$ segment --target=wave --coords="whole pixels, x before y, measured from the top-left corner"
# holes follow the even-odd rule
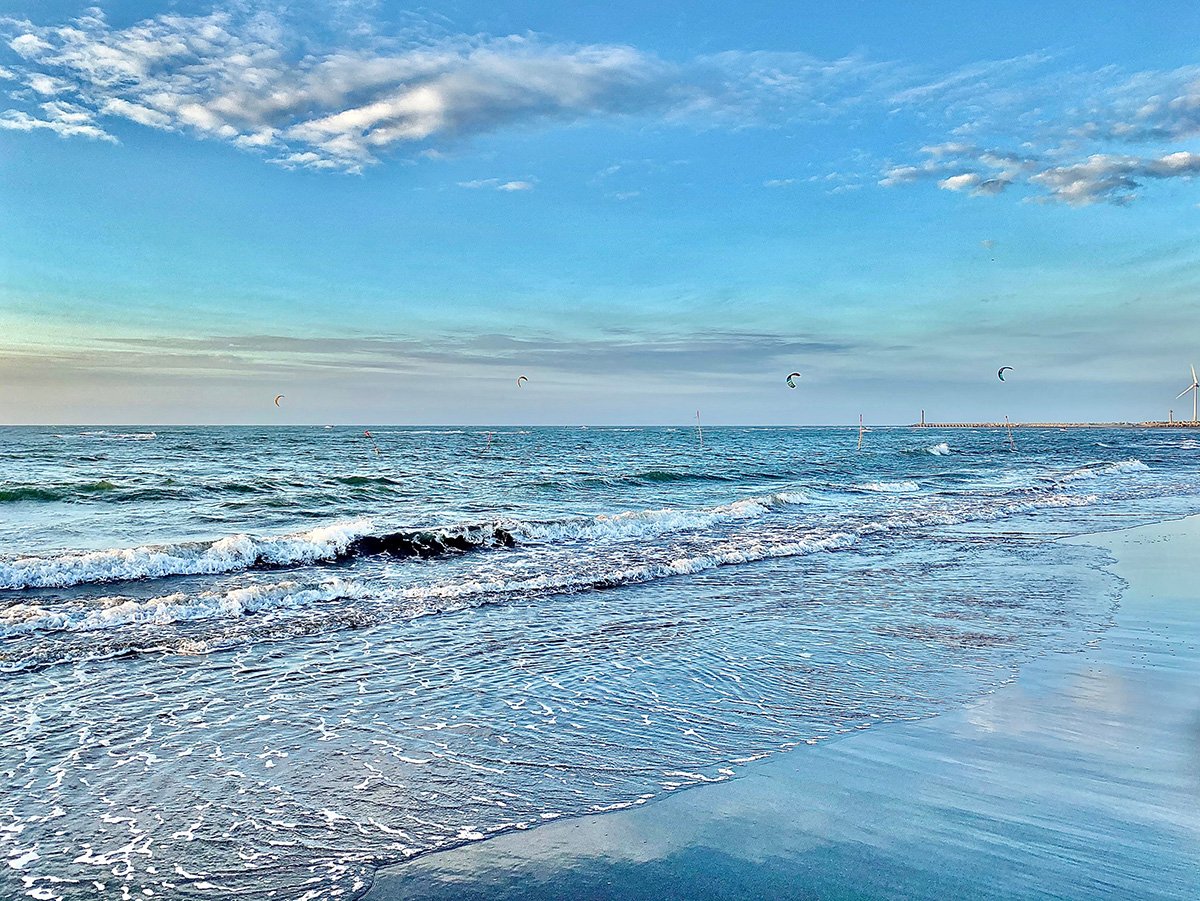
[[[543,522],[500,521],[443,528],[376,532],[372,520],[360,519],[289,535],[256,538],[243,534],[211,541],[68,553],[51,557],[26,557],[0,563],[0,589],[54,588],[191,575],[211,575],[247,570],[338,562],[361,557],[381,555],[428,558],[487,548],[510,547],[520,542],[645,538],[683,530],[706,529],[718,523],[757,517],[778,506],[805,503],[805,495],[787,493],[747,499],[702,510],[656,509]]]
[[[808,503],[807,495],[800,493],[779,493],[697,510],[667,508],[598,515],[593,518],[509,524],[508,529],[516,540],[562,540],[648,538],[671,532],[704,529],[720,523],[759,517],[776,508]]]
[[[159,485],[117,484],[103,479],[90,482],[0,485],[0,503],[39,502],[44,503],[81,501],[112,502],[146,501],[218,495],[275,494],[282,488],[321,488],[319,481],[311,484],[299,481],[283,482],[270,478],[258,480],[203,481],[190,484],[178,484],[169,478]],[[326,486],[333,484],[359,489],[386,488],[402,486],[402,482],[388,476],[348,475],[330,477],[324,481]]]
[[[0,503],[13,503],[26,501],[43,502],[51,502],[69,500],[79,497],[91,497],[109,492],[120,491],[120,486],[106,480],[99,481],[52,485],[35,485],[23,484],[0,486]]]
[[[648,470],[634,473],[608,476],[590,476],[577,481],[547,481],[540,484],[546,487],[558,487],[575,488],[581,486],[610,486],[652,484],[665,484],[681,482],[729,482],[738,481],[746,474],[736,475],[718,473],[686,472],[667,470]]]
[[[937,456],[941,456],[948,455],[952,453],[948,443],[943,442],[926,448],[927,453]]]
[[[332,477],[332,481],[345,485],[354,487],[375,486],[396,486],[402,484],[398,481],[388,476],[376,476],[350,475]]]
[[[1053,481],[1065,483],[1133,472],[1150,470],[1148,466],[1136,458],[1108,463],[1099,463],[1089,464],[1054,478]]]
[[[155,432],[123,433],[104,430],[82,431],[73,435],[69,434],[58,434],[54,436],[61,439],[82,438],[86,440],[109,441],[147,441],[156,440],[158,436]]]
[[[340,561],[365,556],[432,557],[484,547],[512,545],[512,536],[500,526],[463,526],[455,529],[402,531],[373,534],[370,520],[356,520],[284,536],[257,538],[242,534],[213,541],[71,553],[50,557],[26,557],[0,564],[0,589],[48,588],[193,575],[220,574],[252,569],[274,568]]]
[[[617,478],[617,481],[628,482],[659,483],[668,483],[686,481],[734,481],[737,477],[718,473],[700,473],[680,472],[668,470],[649,470]]]
[[[397,589],[334,578],[309,586],[290,580],[190,596],[180,592],[144,600],[120,596],[102,598],[88,605],[53,609],[30,603],[17,603],[0,612],[0,639],[35,632],[86,632],[142,626],[161,626],[208,619],[233,618],[309,607],[310,616],[293,624],[296,630],[320,629],[321,622],[345,625],[371,625],[385,620],[430,615],[501,602],[515,595],[532,596],[608,589],[707,571],[721,567],[847,549],[866,539],[969,522],[987,521],[1046,508],[1083,506],[1096,502],[1096,496],[1054,493],[1030,500],[992,503],[972,509],[909,511],[848,527],[816,529],[788,541],[777,534],[742,536],[672,559],[619,565],[596,572],[585,567],[575,572],[554,571],[515,577],[470,578]],[[356,610],[334,602],[368,598],[372,601],[369,610]],[[271,620],[272,635],[284,634],[291,627]],[[311,609],[333,604],[329,610]]]
[[[790,475],[774,471],[691,472],[653,469],[634,473],[607,476],[603,475],[590,476],[576,480],[568,479],[543,480],[536,483],[537,487],[571,489],[596,486],[611,487],[626,485],[648,485],[690,482],[714,482],[725,483],[755,481],[778,481],[788,479]]]
[[[16,604],[0,612],[0,639],[35,632],[86,632],[142,625],[164,625],[223,617],[236,617],[264,613],[276,609],[304,606],[358,596],[363,587],[333,578],[317,588],[303,588],[298,582],[286,581],[268,585],[253,585],[222,592],[205,592],[193,597],[181,592],[141,601],[126,597],[101,598],[90,607],[56,610],[33,604]]]
[[[886,493],[909,493],[919,491],[919,486],[915,481],[907,480],[900,481],[881,481],[864,483],[853,486],[853,490],[860,491]]]
[[[35,632],[88,632],[143,625],[166,625],[218,618],[235,618],[370,596],[375,609],[369,623],[390,617],[412,618],[495,602],[499,597],[601,590],[705,571],[719,567],[850,547],[858,537],[845,531],[815,535],[784,543],[743,543],[665,562],[639,564],[598,574],[547,574],[511,579],[469,580],[400,589],[375,589],[358,582],[330,578],[317,587],[304,587],[294,581],[248,586],[224,592],[205,592],[193,597],[181,592],[141,601],[126,597],[103,598],[89,607],[55,610],[32,604],[16,604],[0,612],[0,639]],[[393,605],[390,611],[383,605],[387,601]]]

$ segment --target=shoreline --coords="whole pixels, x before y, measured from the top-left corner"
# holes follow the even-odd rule
[[[1146,525],[1061,539],[1106,549],[1113,561],[1103,567],[1126,582],[1110,629],[1080,648],[1059,650],[1026,664],[1014,681],[968,706],[912,723],[896,723],[770,758],[731,781],[672,794],[643,807],[555,822],[419,857],[380,869],[364,899],[383,901],[406,898],[690,898],[769,897],[856,898],[1200,898],[1200,700],[1193,691],[1200,678],[1200,593],[1188,583],[1189,552],[1200,538],[1200,515]]]

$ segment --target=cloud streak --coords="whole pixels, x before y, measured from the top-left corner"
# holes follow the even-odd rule
[[[947,107],[963,116],[944,142],[920,148],[918,159],[885,167],[877,183],[886,188],[932,181],[942,190],[977,196],[997,195],[1018,187],[1029,200],[1080,206],[1102,203],[1129,205],[1153,182],[1191,179],[1200,174],[1200,157],[1177,144],[1200,137],[1200,67],[1193,66],[1121,76],[1110,69],[1097,72],[1037,73],[1035,68],[1049,59],[1026,58],[1031,69],[1025,78],[998,90],[989,79],[952,77],[941,83],[905,92],[897,98],[912,100],[930,90],[947,90]]]
[[[1198,172],[1191,154],[1176,143],[1200,137],[1200,66],[1122,75],[1114,69],[1087,72],[1054,68],[1060,61],[1043,53],[979,62],[940,74],[856,55],[827,61],[796,52],[730,51],[672,61],[629,45],[556,43],[535,35],[464,35],[414,28],[396,36],[365,20],[341,29],[326,45],[290,25],[281,13],[246,14],[241,6],[197,16],[165,14],[116,28],[96,9],[66,24],[44,25],[21,19],[0,20],[8,51],[0,72],[13,106],[0,112],[0,130],[114,142],[118,122],[225,142],[285,168],[359,173],[396,153],[435,155],[443,147],[499,131],[595,120],[634,120],[701,129],[776,128],[795,121],[828,122],[853,112],[856,123],[903,114],[916,130],[943,132],[930,144],[888,165],[873,178],[885,188],[928,183],[949,192],[978,197],[1008,194],[1077,206],[1101,202],[1128,205],[1152,182],[1192,179]],[[534,180],[479,179],[459,186],[510,192],[530,191]],[[775,178],[761,182],[765,187],[788,187],[799,179]]]
[[[675,64],[630,46],[561,44],[526,35],[501,37],[453,35],[391,37],[367,27],[342,36],[339,44],[321,50],[300,42],[278,17],[220,11],[204,16],[161,15],[120,29],[113,26],[96,9],[66,25],[45,26],[11,18],[0,24],[14,59],[4,75],[21,85],[9,95],[26,106],[0,114],[2,128],[113,140],[106,124],[119,121],[225,141],[287,167],[359,172],[392,151],[460,141],[505,128],[597,118],[656,115],[668,121],[744,124],[767,111],[822,116],[868,92],[885,67],[854,59],[822,61],[797,53],[724,53]]]
[[[1154,156],[1096,153],[1082,159],[1057,161],[1052,157],[1025,156],[955,144],[949,153],[942,147],[923,148],[926,159],[915,165],[894,166],[886,170],[878,183],[885,188],[933,180],[941,190],[978,196],[998,195],[1016,184],[1032,190],[1031,200],[1081,206],[1102,202],[1123,205],[1131,203],[1148,182],[1172,179],[1190,179],[1200,174],[1200,154],[1178,151]]]

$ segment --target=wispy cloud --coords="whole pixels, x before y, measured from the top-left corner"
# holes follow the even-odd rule
[[[502,180],[497,177],[459,182],[457,183],[459,187],[469,189],[486,189],[504,192],[520,192],[533,190],[536,184],[531,180]]]
[[[944,147],[922,148],[928,158],[914,165],[893,166],[884,172],[878,183],[886,188],[932,180],[943,190],[980,196],[1000,194],[1015,184],[1031,190],[1030,199],[1079,206],[1102,202],[1124,205],[1133,201],[1147,181],[1174,179],[1190,179],[1200,174],[1200,154],[1180,151],[1150,156],[1104,153],[1095,153],[1079,159],[1063,152],[1032,156],[977,148],[969,145],[955,145],[949,153]]]
[[[431,150],[430,144],[458,141],[515,125],[602,117],[657,116],[661,122],[732,126],[834,116],[869,97],[884,98],[897,87],[898,67],[855,57],[827,61],[799,53],[725,52],[674,63],[628,45],[554,43],[534,35],[457,35],[412,29],[396,37],[362,20],[321,48],[295,34],[279,16],[220,10],[204,16],[161,15],[119,29],[97,9],[65,24],[48,26],[14,18],[0,21],[13,60],[0,73],[20,86],[9,93],[18,105],[3,115],[8,128],[112,139],[106,123],[120,121],[225,141],[245,150],[263,152],[277,165],[359,172],[395,149]],[[69,105],[71,118],[44,106],[48,99]]]
[[[1115,70],[1053,72],[1043,69],[1049,58],[1026,58],[1029,68],[1001,90],[969,69],[943,82],[918,89],[917,93],[947,91],[950,115],[960,115],[942,143],[921,147],[915,159],[889,166],[880,174],[879,185],[890,187],[929,181],[944,190],[980,196],[1001,194],[1013,186],[1028,200],[1082,206],[1102,202],[1126,206],[1138,197],[1150,181],[1189,180],[1198,175],[1197,156],[1178,144],[1200,136],[1200,66],[1123,75]],[[911,90],[897,98],[911,100],[917,95]]]
[[[830,60],[794,52],[728,51],[674,61],[628,45],[562,43],[531,34],[500,36],[455,34],[418,25],[391,34],[364,13],[350,22],[345,9],[333,18],[326,43],[288,24],[285,13],[251,13],[241,4],[205,15],[166,14],[116,28],[96,9],[63,25],[8,18],[0,21],[8,46],[0,73],[13,103],[0,113],[0,130],[114,141],[117,122],[223,141],[282,167],[357,173],[396,152],[437,156],[448,145],[507,128],[611,118],[704,128],[777,127],[800,120],[827,122],[854,112],[856,124],[903,114],[911,127],[934,137],[937,143],[899,154],[873,178],[885,188],[928,182],[943,190],[975,196],[1007,194],[1075,205],[1131,202],[1148,182],[1193,178],[1198,172],[1178,142],[1200,137],[1200,66],[1122,75],[1114,67],[1093,72],[1070,68],[1046,52],[978,62],[942,73],[856,55]],[[527,179],[462,181],[461,186],[509,192],[530,191],[536,182]],[[784,188],[802,180],[779,176],[761,182],[765,187]],[[852,190],[862,182],[859,172],[832,190]]]
[[[742,370],[750,363],[786,358],[836,355],[852,348],[840,340],[819,339],[805,340],[758,332],[699,333],[658,336],[651,341],[640,335],[609,334],[583,338],[541,334],[518,337],[495,334],[447,336],[418,340],[401,336],[307,337],[256,334],[188,338],[170,337],[105,339],[80,354],[79,359],[94,367],[144,370],[219,369],[235,372],[246,370],[350,370],[368,372],[435,372],[439,367],[505,370],[516,365],[559,372],[594,372],[598,364],[608,369],[662,377],[715,372],[725,374]],[[13,353],[0,346],[0,359]]]
[[[122,28],[112,27],[97,9],[68,24],[46,26],[12,18],[2,23],[15,61],[4,72],[24,87],[12,93],[18,102],[55,97],[70,108],[10,109],[1,120],[11,129],[47,128],[61,134],[111,139],[102,122],[124,119],[141,125],[227,141],[243,149],[267,152],[277,165],[358,172],[395,148],[459,140],[521,123],[657,113],[670,119],[747,120],[768,104],[788,103],[818,116],[858,94],[879,67],[858,60],[820,61],[798,54],[726,53],[676,64],[629,46],[560,44],[525,35],[501,37],[452,35],[394,37],[360,26],[331,47],[318,50],[297,40],[276,16],[216,12],[203,16],[163,15]]]

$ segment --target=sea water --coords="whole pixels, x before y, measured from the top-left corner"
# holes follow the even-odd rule
[[[633,428],[341,428],[112,428],[0,428],[0,896],[33,898],[134,897],[351,898],[365,890],[379,865],[555,819],[639,805],[684,788],[736,777],[752,761],[808,744],[965,704],[1015,677],[1023,663],[1048,652],[1077,650],[1104,632],[1120,593],[1100,551],[1054,539],[1200,511],[1200,443],[1187,432],[1163,430],[1017,430],[1014,447],[1002,430],[874,429],[858,451],[855,429],[706,428]]]

